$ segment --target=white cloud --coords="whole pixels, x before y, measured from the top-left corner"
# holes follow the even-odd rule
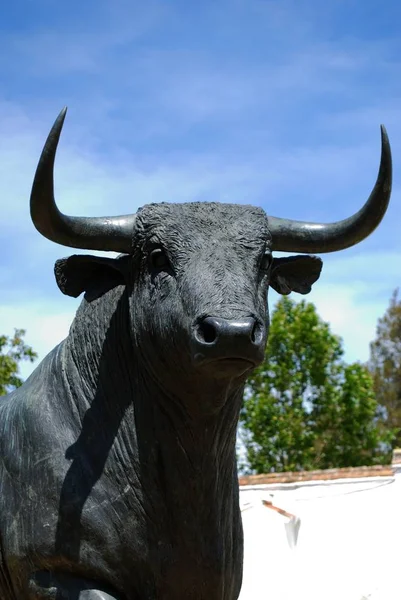
[[[365,362],[369,359],[369,345],[375,336],[377,321],[384,313],[387,307],[392,289],[389,292],[389,297],[369,301],[369,297],[362,302],[361,295],[358,291],[357,286],[332,284],[327,284],[314,293],[313,300],[321,317],[330,324],[332,331],[343,338],[345,351],[345,361],[350,362],[358,361]],[[364,290],[364,294],[368,294],[368,290]]]
[[[44,300],[38,303],[25,302],[18,306],[0,305],[0,330],[3,335],[12,336],[15,328],[26,330],[25,342],[33,347],[38,354],[39,358],[35,363],[23,362],[20,366],[20,370],[21,374],[24,379],[28,376],[36,365],[45,357],[47,353],[67,336],[71,324],[77,307],[77,302],[71,301],[71,310],[61,309],[57,303],[49,303]]]

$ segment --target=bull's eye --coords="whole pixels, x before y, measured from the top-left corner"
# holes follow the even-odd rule
[[[169,262],[167,256],[162,248],[156,248],[151,251],[149,258],[150,258],[150,264],[153,269],[157,270],[161,270],[165,269],[169,266]]]
[[[271,265],[272,261],[272,255],[270,251],[266,250],[261,259],[260,265],[260,269],[263,271],[268,271]]]

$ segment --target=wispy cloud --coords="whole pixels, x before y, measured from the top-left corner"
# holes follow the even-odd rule
[[[7,46],[14,62],[7,61],[4,55],[0,63],[4,70],[12,70],[14,64],[18,64],[23,72],[45,80],[69,74],[79,75],[83,73],[97,75],[104,73],[104,69],[111,64],[115,67],[115,53],[142,40],[148,35],[152,36],[155,28],[163,27],[163,20],[168,18],[170,10],[165,3],[149,1],[146,6],[142,3],[117,0],[111,3],[106,1],[91,1],[84,3],[75,3],[69,6],[66,11],[54,9],[43,1],[38,4],[38,14],[28,15],[21,27],[17,24],[4,32],[2,43]]]

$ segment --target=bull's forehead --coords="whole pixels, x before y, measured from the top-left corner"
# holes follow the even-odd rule
[[[158,240],[165,243],[181,244],[199,247],[214,241],[221,243],[225,242],[231,245],[245,245],[249,248],[253,246],[256,248],[270,241],[267,216],[262,208],[245,205],[199,202],[171,204],[164,203],[146,205],[137,214],[137,227],[141,237]]]

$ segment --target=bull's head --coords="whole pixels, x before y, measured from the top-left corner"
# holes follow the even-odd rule
[[[320,274],[322,262],[318,257],[303,255],[286,258],[272,258],[272,251],[306,252],[332,252],[352,246],[367,237],[379,224],[387,208],[391,191],[391,152],[386,132],[382,126],[382,150],[379,174],[371,195],[360,211],[345,220],[328,224],[302,222],[266,216],[262,209],[246,206],[213,203],[159,204],[146,206],[135,215],[101,218],[68,217],[59,211],[54,200],[53,169],[56,150],[65,116],[63,109],[52,128],[39,161],[31,196],[31,215],[36,228],[50,240],[70,247],[121,252],[125,255],[115,259],[90,256],[74,256],[56,263],[56,274],[59,285],[64,293],[77,296],[84,291],[92,293],[101,280],[109,288],[123,283],[129,291],[132,332],[145,355],[159,359],[174,379],[185,380],[185,372],[194,371],[222,378],[242,376],[262,360],[267,336],[267,292],[269,285],[283,295],[291,292],[308,293]]]

